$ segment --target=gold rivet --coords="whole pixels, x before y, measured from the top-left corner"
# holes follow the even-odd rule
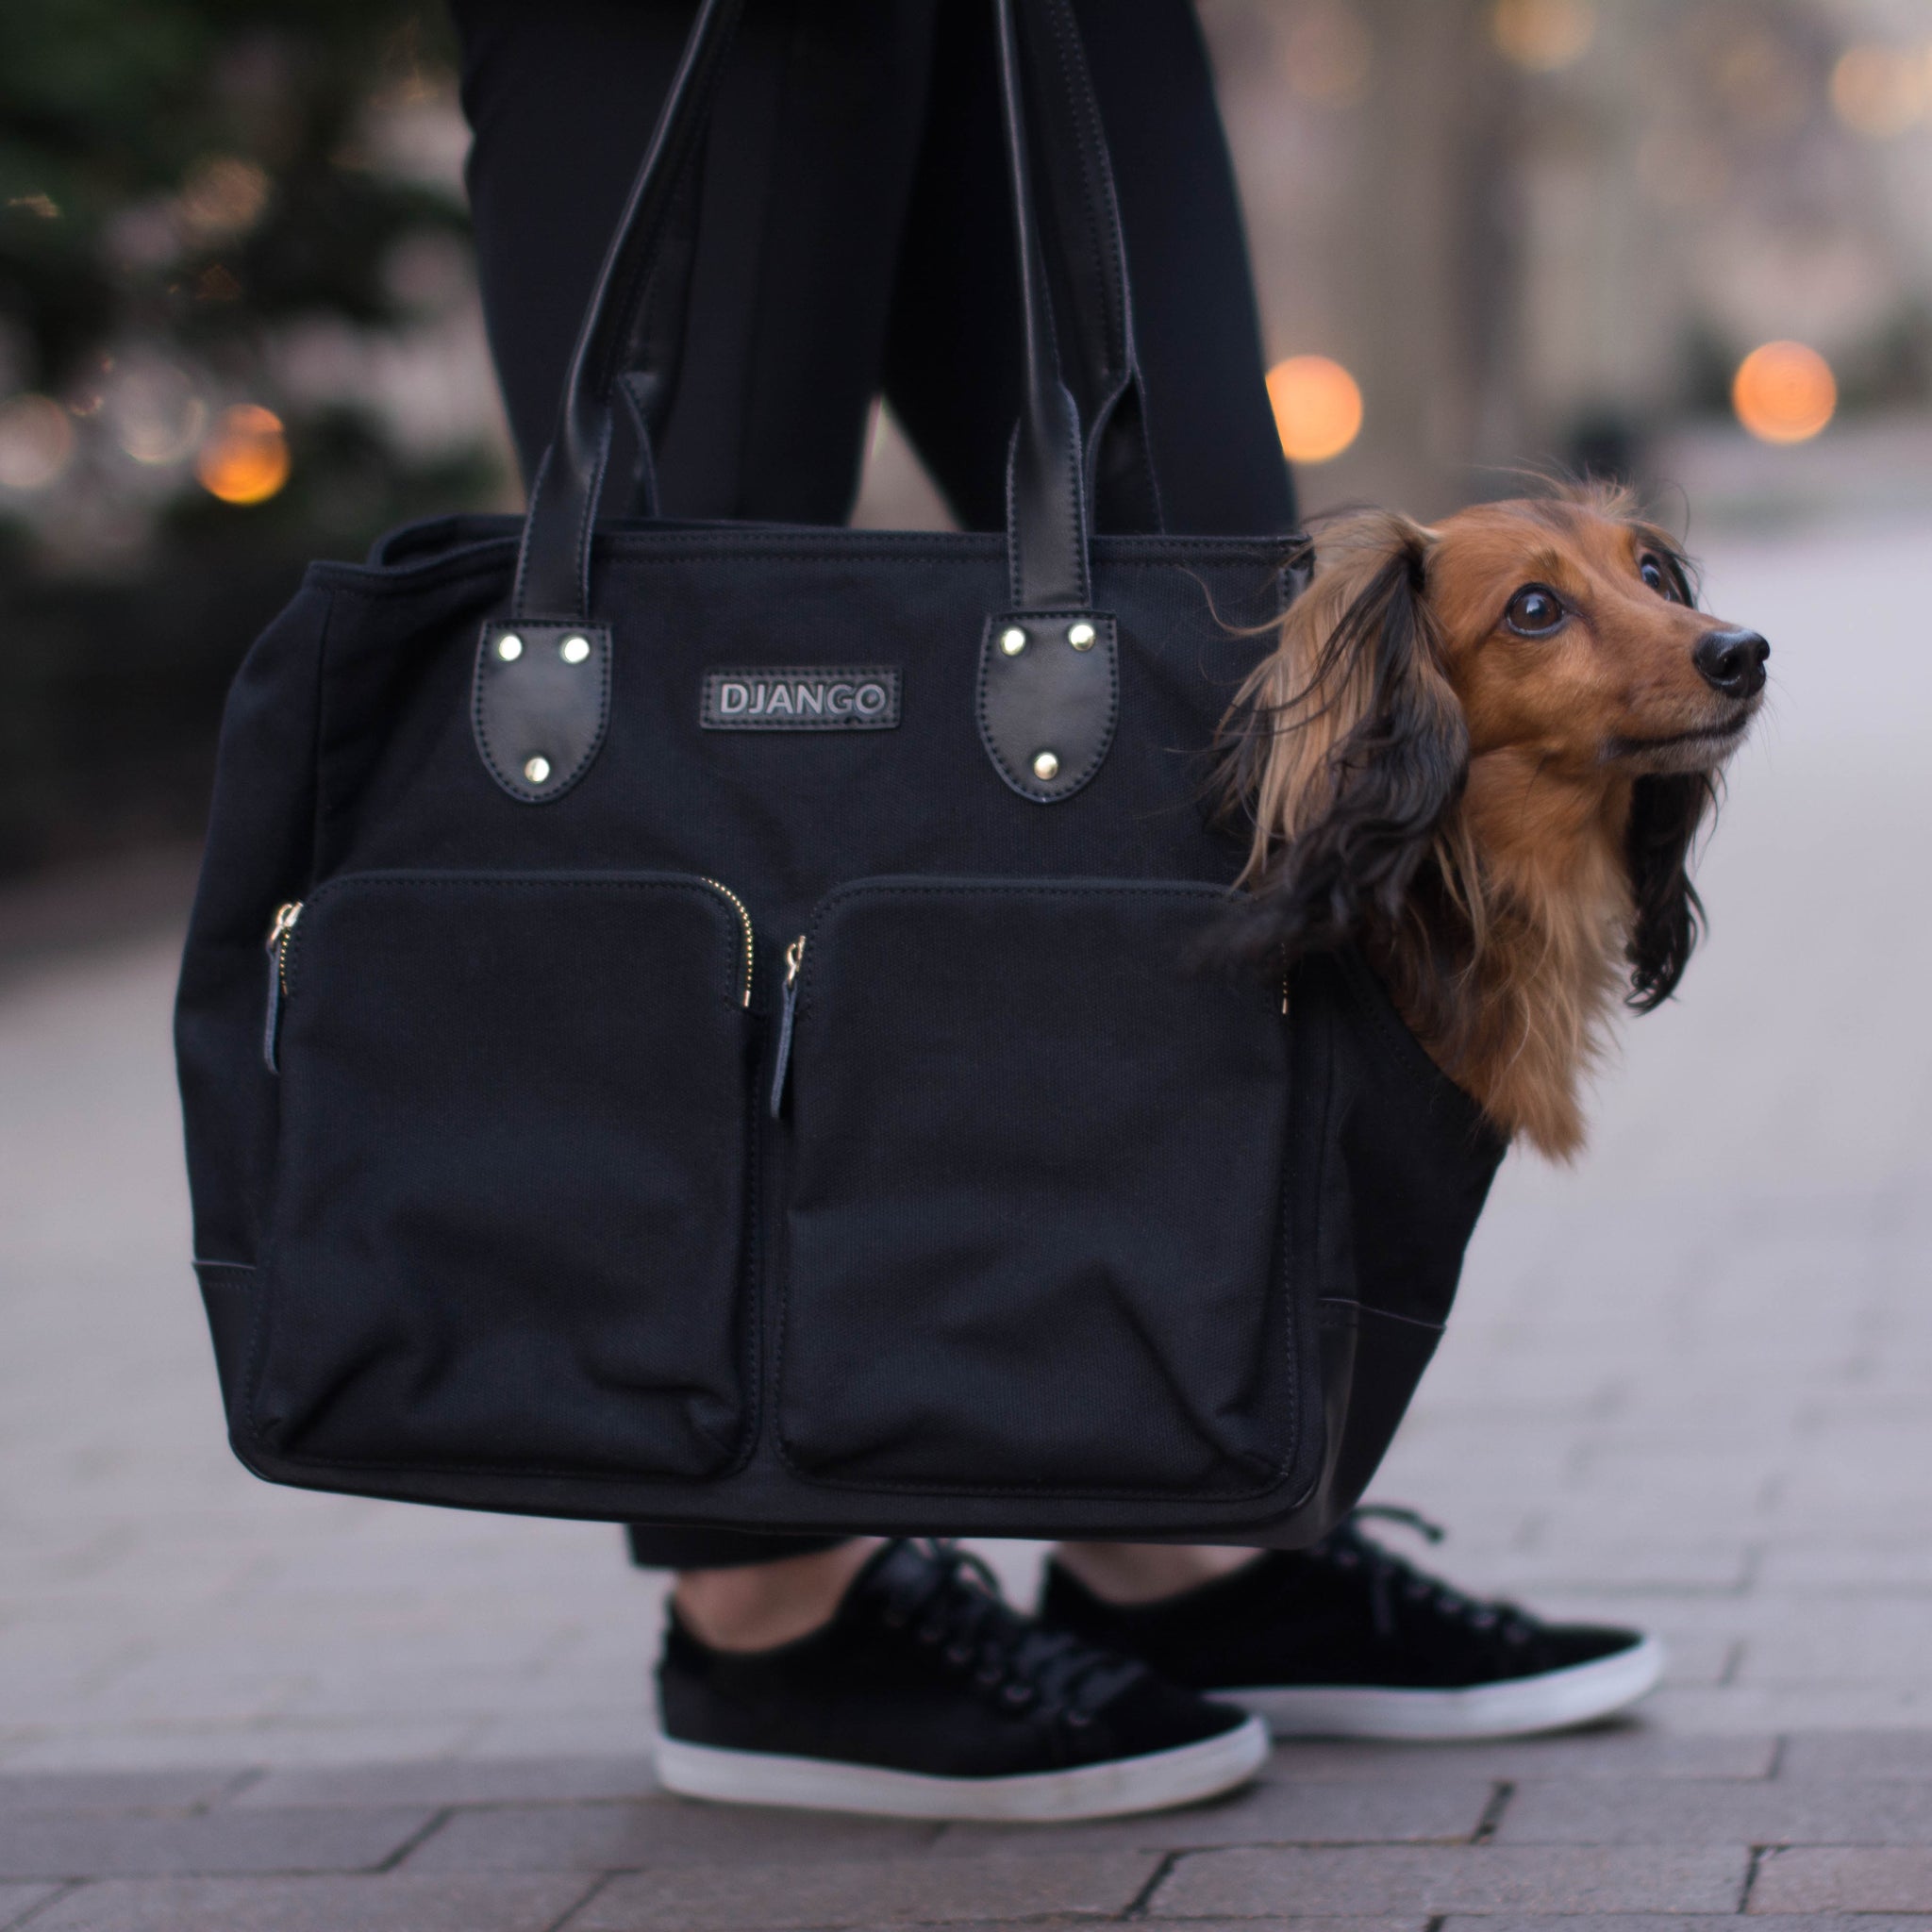
[[[496,649],[498,657],[503,662],[513,662],[521,656],[524,646],[521,639],[513,634],[507,634],[499,639]]]
[[[1096,641],[1097,634],[1094,626],[1089,623],[1082,622],[1072,625],[1067,633],[1068,641],[1074,650],[1083,652],[1091,649]]]
[[[546,782],[550,775],[551,768],[549,761],[540,754],[528,759],[524,768],[524,775],[530,784],[540,786]]]
[[[580,635],[573,635],[562,641],[561,655],[564,661],[572,665],[582,664],[591,656],[591,646],[588,640]]]
[[[1015,657],[1024,650],[1027,641],[1026,631],[1018,626],[1011,626],[1002,632],[999,641],[1001,652],[1009,657]]]
[[[1059,770],[1059,762],[1055,753],[1050,750],[1044,750],[1036,755],[1032,764],[1033,773],[1037,779],[1043,783],[1053,781]]]

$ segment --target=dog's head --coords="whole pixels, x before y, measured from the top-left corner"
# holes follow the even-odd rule
[[[1768,647],[1761,637],[1698,611],[1686,561],[1671,540],[1609,491],[1592,490],[1471,508],[1430,528],[1380,511],[1341,517],[1318,535],[1316,574],[1284,622],[1279,649],[1251,676],[1234,714],[1230,783],[1254,820],[1248,870],[1251,941],[1295,955],[1394,929],[1429,856],[1455,840],[1478,870],[1494,856],[1483,846],[1555,830],[1571,798],[1616,810],[1627,876],[1629,998],[1645,1009],[1670,995],[1690,956],[1700,910],[1687,873],[1691,845],[1714,797],[1713,777],[1761,704]],[[1484,808],[1457,810],[1467,789]]]

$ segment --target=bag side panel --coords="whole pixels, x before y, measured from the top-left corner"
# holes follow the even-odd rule
[[[1459,1281],[1464,1255],[1506,1146],[1473,1101],[1434,1065],[1360,956],[1350,953],[1309,960],[1297,972],[1291,1000],[1303,1014],[1297,1077],[1312,1083],[1311,1057],[1325,1057],[1326,1101],[1317,1114],[1304,1108],[1303,1159],[1322,1174],[1308,1199],[1320,1225],[1317,1261],[1323,1353],[1328,1363],[1330,1450],[1320,1504],[1304,1524],[1309,1541],[1354,1507],[1380,1464],[1439,1341]]]
[[[221,1264],[253,1264],[258,1257],[275,1133],[276,1092],[262,1058],[266,933],[276,905],[302,896],[311,876],[319,677],[331,601],[327,591],[309,581],[251,649],[236,676],[225,708],[208,829],[177,991],[175,1032],[197,1257]]]

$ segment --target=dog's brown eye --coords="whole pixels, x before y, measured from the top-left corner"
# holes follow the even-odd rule
[[[1642,582],[1670,601],[1677,601],[1677,587],[1674,577],[1657,558],[1646,556],[1639,566]]]
[[[1511,629],[1524,636],[1542,636],[1555,629],[1562,621],[1566,613],[1555,592],[1541,585],[1530,585],[1519,590],[1513,596],[1506,611],[1506,621]]]

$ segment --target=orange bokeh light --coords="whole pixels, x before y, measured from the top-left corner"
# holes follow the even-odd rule
[[[1289,358],[1268,372],[1267,386],[1283,451],[1292,462],[1322,463],[1341,454],[1354,442],[1363,421],[1363,400],[1353,375],[1331,358],[1314,354]]]
[[[1829,365],[1816,350],[1801,342],[1778,340],[1755,348],[1739,366],[1732,387],[1733,408],[1746,431],[1762,441],[1783,444],[1801,442],[1817,435],[1831,420],[1837,407],[1837,384]]]
[[[203,487],[222,501],[238,505],[256,504],[273,496],[286,484],[291,458],[281,421],[272,412],[257,405],[240,405],[225,409],[200,450],[195,472]]]

